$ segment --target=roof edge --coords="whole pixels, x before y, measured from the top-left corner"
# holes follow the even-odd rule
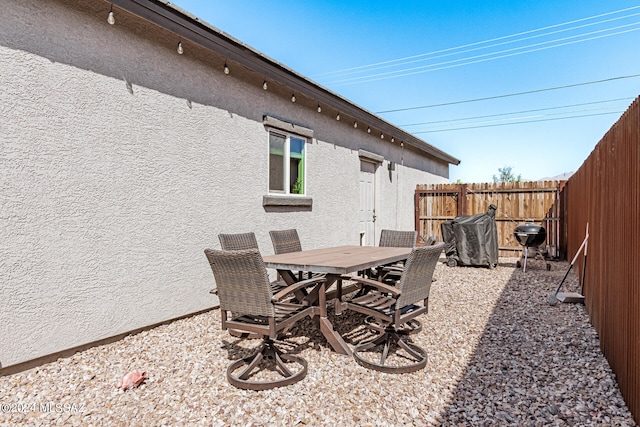
[[[180,37],[199,45],[295,91],[353,118],[357,121],[379,130],[384,134],[404,142],[421,151],[450,164],[458,165],[460,160],[431,145],[425,141],[401,129],[387,121],[271,58],[175,5],[165,0],[111,0],[110,3],[126,11],[176,34]]]

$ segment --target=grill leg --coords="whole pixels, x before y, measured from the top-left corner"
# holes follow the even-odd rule
[[[528,255],[528,246],[525,246],[525,256],[523,269],[523,273],[526,272],[527,261]]]

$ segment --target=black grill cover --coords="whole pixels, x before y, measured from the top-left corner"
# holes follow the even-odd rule
[[[491,204],[486,213],[469,216],[459,216],[450,221],[444,222],[441,226],[443,239],[446,244],[445,249],[448,265],[487,266],[492,269],[498,262],[498,252],[497,231],[495,221],[496,206]]]

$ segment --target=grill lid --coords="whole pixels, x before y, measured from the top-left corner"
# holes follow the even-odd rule
[[[545,241],[546,237],[546,231],[544,227],[529,223],[528,223],[517,226],[514,230],[514,235],[518,242],[523,246],[533,247],[537,247]]]

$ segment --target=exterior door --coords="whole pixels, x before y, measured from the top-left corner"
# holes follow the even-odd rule
[[[375,173],[376,165],[372,162],[360,161],[360,211],[359,215],[360,235],[360,245],[369,246],[375,246],[375,240]]]

